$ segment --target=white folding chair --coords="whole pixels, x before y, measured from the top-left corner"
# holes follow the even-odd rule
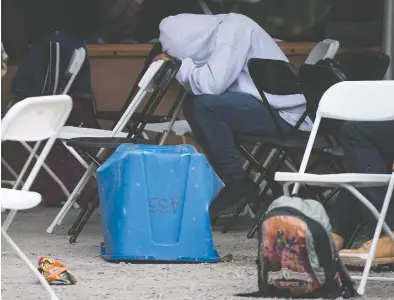
[[[383,228],[388,236],[394,241],[394,235],[384,221],[394,189],[394,172],[391,174],[330,174],[326,175],[306,174],[305,172],[322,117],[326,118],[353,121],[381,121],[394,120],[394,103],[393,99],[394,91],[394,81],[345,81],[337,84],[328,89],[321,99],[314,124],[302,161],[299,171],[295,173],[276,172],[275,180],[285,182],[284,187],[285,194],[289,195],[289,185],[296,183],[291,194],[296,194],[300,188],[300,184],[329,187],[340,187],[348,190],[367,207],[378,220],[377,225],[362,277],[354,277],[354,279],[362,279],[357,292],[361,295],[364,295],[367,280],[383,281],[389,281],[394,282],[394,278],[380,277],[368,277],[376,249],[377,243]],[[362,187],[383,186],[388,185],[388,188],[380,215],[377,209],[356,189]]]
[[[59,130],[65,123],[71,111],[72,105],[72,101],[70,97],[66,95],[60,95],[56,96],[43,96],[28,98],[12,106],[3,119],[1,124],[2,142],[9,140],[22,142],[37,142],[16,180],[13,189],[17,189],[28,170],[37,151],[40,146],[42,141],[48,139],[23,185],[21,190],[29,190],[36,177],[55,141]],[[3,229],[7,229],[15,214],[12,210],[3,224]]]
[[[37,142],[18,177],[12,190],[2,190],[1,207],[5,209],[10,209],[9,213],[2,225],[2,235],[15,251],[19,257],[27,263],[29,267],[38,277],[41,283],[50,294],[52,299],[58,299],[44,278],[38,273],[34,267],[6,233],[16,214],[17,210],[31,208],[37,205],[41,200],[41,196],[36,193],[30,193],[28,192],[53,145],[60,129],[65,123],[72,109],[72,101],[70,97],[66,95],[61,95],[57,96],[44,96],[28,98],[16,104],[10,109],[2,120],[1,127],[1,141]],[[44,140],[47,140],[40,154],[23,184],[21,191],[17,191],[16,189],[31,165],[36,152]]]
[[[69,79],[64,90],[62,94],[67,95],[75,80],[86,58],[86,51],[82,46],[74,51],[70,60],[69,65],[66,72],[66,75]],[[52,171],[48,165],[44,163],[43,166],[44,169],[58,185],[61,189],[64,194],[67,198],[70,196],[70,193],[64,184],[58,176]],[[59,43],[56,43],[56,61],[55,59],[56,68],[55,81],[53,93],[55,93],[57,89],[59,78],[60,51]],[[2,163],[13,177],[17,179],[18,175],[16,171],[2,158]],[[22,141],[21,143],[24,147],[31,154],[33,150],[26,142]],[[4,182],[13,186],[17,183],[15,181]],[[77,208],[79,207],[76,202],[73,207]],[[38,156],[36,153],[35,157],[37,160]],[[23,181],[18,183],[23,185]],[[51,63],[53,61],[50,59]],[[14,188],[18,188],[17,186]]]
[[[5,209],[14,210],[26,210],[34,207],[38,205],[41,201],[41,195],[35,192],[14,190],[2,188],[1,191],[1,207]],[[39,273],[37,268],[22,251],[9,236],[2,227],[1,232],[3,238],[11,247],[20,259],[25,262],[29,269],[32,271],[44,288],[49,294],[51,300],[58,300],[58,298],[44,277]]]
[[[85,172],[83,176],[68,199],[59,212],[47,230],[47,233],[52,233],[55,227],[60,224],[76,200],[78,195],[86,185],[91,176],[95,176],[94,172],[96,168],[94,164],[87,164],[80,154],[71,147],[66,144],[68,139],[83,137],[127,137],[128,133],[123,131],[123,130],[138,107],[148,92],[153,92],[156,75],[160,69],[164,66],[165,61],[161,60],[152,63],[140,81],[138,85],[140,89],[120,119],[114,127],[113,130],[95,129],[78,127],[66,126],[61,129],[58,138],[62,141],[64,145],[87,170]],[[105,153],[105,149],[100,149],[100,150],[97,156],[102,157]]]

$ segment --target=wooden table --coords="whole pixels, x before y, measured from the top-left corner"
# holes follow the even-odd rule
[[[92,45],[87,45],[89,57],[146,57],[151,49],[153,45],[151,44],[90,44]],[[316,43],[314,42],[278,42],[279,46],[286,55],[308,55]]]

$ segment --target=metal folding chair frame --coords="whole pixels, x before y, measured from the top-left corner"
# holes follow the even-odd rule
[[[103,153],[110,149],[114,149],[124,143],[155,143],[155,141],[151,141],[139,138],[143,135],[143,131],[148,119],[153,114],[176,74],[180,66],[180,62],[176,60],[172,60],[165,65],[162,72],[158,75],[157,82],[158,86],[153,93],[143,109],[137,121],[134,121],[132,127],[129,129],[128,138],[78,138],[67,140],[67,147],[72,148],[76,151],[81,150],[97,168],[102,164],[104,158]],[[85,207],[74,222],[68,233],[70,236],[70,243],[75,243],[78,236],[100,202],[97,195],[92,202],[90,207]],[[173,114],[173,121],[175,121],[176,114],[180,107],[183,98],[179,96],[179,98],[171,110]],[[101,150],[97,153],[91,150],[92,144],[96,144],[92,147]],[[93,168],[91,163],[87,170],[94,169],[96,168]],[[163,134],[162,141],[165,136]]]

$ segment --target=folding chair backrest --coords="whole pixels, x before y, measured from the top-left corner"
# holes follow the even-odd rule
[[[362,52],[347,52],[340,54],[335,57],[336,68],[340,69],[346,76],[349,80],[353,81],[376,80],[381,80],[386,73],[390,63],[390,57],[383,52],[375,51],[366,51]]]
[[[144,107],[142,111],[142,116],[150,116],[155,111],[166,91],[178,72],[181,65],[181,61],[177,59],[173,58],[167,62],[159,61],[153,62],[148,69],[152,69],[152,72],[147,71],[143,77],[138,84],[141,89],[147,91],[153,91]],[[134,123],[132,129],[131,127],[129,136],[137,139],[141,135],[144,128],[147,122],[146,118],[142,118],[142,119]],[[153,78],[151,74],[155,74]]]
[[[302,89],[306,98],[308,102],[309,108],[314,107],[314,114],[316,112],[319,102],[323,95],[330,87],[339,82],[347,80],[346,76],[339,70],[326,61],[320,61],[315,65],[304,64],[300,68],[300,77],[302,85]]]
[[[312,149],[322,118],[326,118],[351,121],[383,121],[394,120],[394,81],[346,81],[336,84],[327,90],[320,101],[316,117],[308,142],[300,167],[299,173],[304,173],[306,169]],[[296,184],[293,190],[293,194],[297,193],[300,185]]]
[[[285,136],[277,122],[274,112],[267,99],[265,93],[284,96],[300,94],[302,93],[301,89],[300,80],[297,68],[288,62],[279,60],[251,58],[248,63],[248,69],[251,77],[264,103],[269,110],[271,118],[276,125],[277,130],[280,136],[284,137]]]
[[[129,103],[122,114],[121,118],[117,121],[112,130],[114,134],[119,131],[123,130],[129,120],[146,94],[154,89],[154,91],[150,97],[148,104],[153,100],[161,97],[168,87],[170,82],[173,80],[180,67],[180,60],[174,59],[166,62],[162,61],[164,60],[157,61],[149,65],[148,69],[137,84],[137,87],[140,89],[133,99]],[[137,127],[141,128],[143,122],[137,122],[131,131],[134,134]],[[144,115],[152,109],[146,105],[142,113]],[[137,101],[133,100],[137,99]]]
[[[353,121],[381,121],[394,120],[394,81],[349,81],[342,82],[331,87],[323,96],[320,102],[317,114],[321,117],[326,118]]]
[[[50,58],[50,62],[49,67],[50,65],[50,71],[53,71],[54,75],[54,77],[53,90],[50,90],[48,94],[56,94],[58,88],[59,82],[60,62],[60,45],[57,41],[53,43],[55,45],[53,53],[52,51],[52,41],[50,41],[50,56],[55,58],[53,59]],[[51,64],[54,60],[54,70],[52,70],[51,65]],[[50,78],[51,80],[51,76],[47,76]],[[49,88],[51,88],[51,85],[49,85]]]
[[[62,94],[68,94],[69,91],[76,77],[79,73],[84,62],[86,58],[86,50],[82,47],[79,48],[74,50],[68,67],[66,71],[66,78],[70,78],[69,79],[64,90]]]
[[[32,97],[19,102],[12,106],[2,120],[1,127],[1,137],[2,141],[10,140],[17,141],[41,141],[53,137],[64,124],[72,108],[72,101],[70,97],[66,95],[57,95],[53,96],[46,96]]]
[[[65,123],[72,109],[72,101],[70,97],[66,95],[58,95],[56,96],[43,96],[28,98],[12,106],[5,116],[2,120],[2,126],[1,131],[2,137],[2,141],[8,140],[30,142],[37,142],[18,177],[14,186],[16,188],[19,184],[28,170],[40,145],[41,141],[47,140],[23,185],[22,190],[26,191],[29,190],[46,158],[54,143],[60,129]],[[4,231],[10,225],[16,212],[12,211],[3,224]]]
[[[140,74],[137,79],[136,84],[135,84],[127,97],[126,101],[121,110],[121,114],[123,114],[127,109],[134,96],[135,96],[139,88],[138,84],[141,80],[145,74],[153,60],[155,56],[156,56],[162,52],[161,44],[157,42],[152,48],[147,57],[145,61],[144,66]]]
[[[326,39],[322,41],[316,44],[317,45],[313,48],[305,61],[305,64],[310,64],[312,65],[317,63],[318,61],[323,60],[327,58],[334,58],[339,48],[340,44],[337,40]]]
[[[299,76],[297,68],[290,63],[285,61],[268,59],[260,59],[254,58],[249,60],[248,65],[248,69],[251,77],[262,98],[266,101],[264,94],[265,93],[276,95],[292,95],[301,93],[300,87]]]

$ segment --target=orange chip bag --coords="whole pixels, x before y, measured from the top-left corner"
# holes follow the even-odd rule
[[[68,267],[64,263],[59,260],[55,259],[51,259],[47,257],[40,257],[38,264],[39,265],[38,270],[45,278],[49,284],[58,284],[71,285],[76,284],[77,280],[75,278],[70,272]]]

